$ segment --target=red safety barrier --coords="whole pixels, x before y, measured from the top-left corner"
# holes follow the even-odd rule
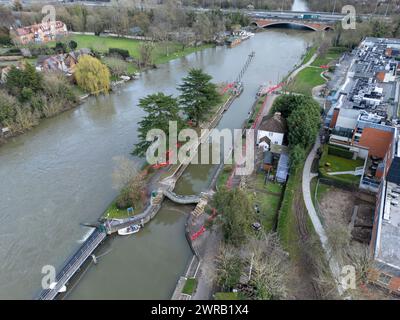
[[[191,236],[191,239],[192,241],[195,240],[205,232],[206,230],[205,226],[204,225],[198,230],[200,231],[198,231]],[[213,208],[213,212],[212,216],[208,218],[208,221],[210,221],[214,219],[217,214],[217,212],[215,208]]]
[[[223,94],[228,90],[233,87],[234,83],[230,83],[228,84],[223,88],[222,93]]]

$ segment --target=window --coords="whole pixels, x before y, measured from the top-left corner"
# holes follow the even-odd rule
[[[269,136],[272,137],[273,136],[273,132],[269,132]]]
[[[382,273],[379,276],[378,281],[385,285],[388,285],[390,282],[392,278],[392,277],[386,274]]]

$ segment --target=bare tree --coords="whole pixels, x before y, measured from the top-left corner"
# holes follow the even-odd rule
[[[284,299],[287,295],[286,281],[288,276],[288,255],[281,247],[278,236],[273,233],[261,235],[260,239],[255,239],[253,238],[248,242],[246,251],[249,253],[246,260],[250,267],[249,276],[249,285],[254,286],[255,299]]]
[[[145,67],[149,65],[153,64],[153,58],[154,44],[151,42],[145,42],[141,44],[139,48],[139,58],[138,65],[139,63],[139,68]]]
[[[120,189],[126,186],[138,173],[138,169],[134,162],[130,160],[123,156],[115,156],[117,157],[113,157],[113,160],[116,164],[115,168],[112,174],[112,179],[113,187],[116,189]]]

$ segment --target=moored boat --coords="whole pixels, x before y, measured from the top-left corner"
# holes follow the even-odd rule
[[[138,225],[132,225],[125,228],[120,229],[117,231],[119,235],[128,235],[133,234],[139,232],[140,228],[140,226]]]

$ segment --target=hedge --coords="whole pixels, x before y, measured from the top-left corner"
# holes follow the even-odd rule
[[[109,48],[109,53],[110,55],[114,54],[118,54],[119,55],[125,59],[129,57],[129,51],[124,49],[116,48]]]
[[[329,145],[328,148],[328,154],[348,159],[352,159],[353,157],[353,152],[343,148],[331,145]]]

